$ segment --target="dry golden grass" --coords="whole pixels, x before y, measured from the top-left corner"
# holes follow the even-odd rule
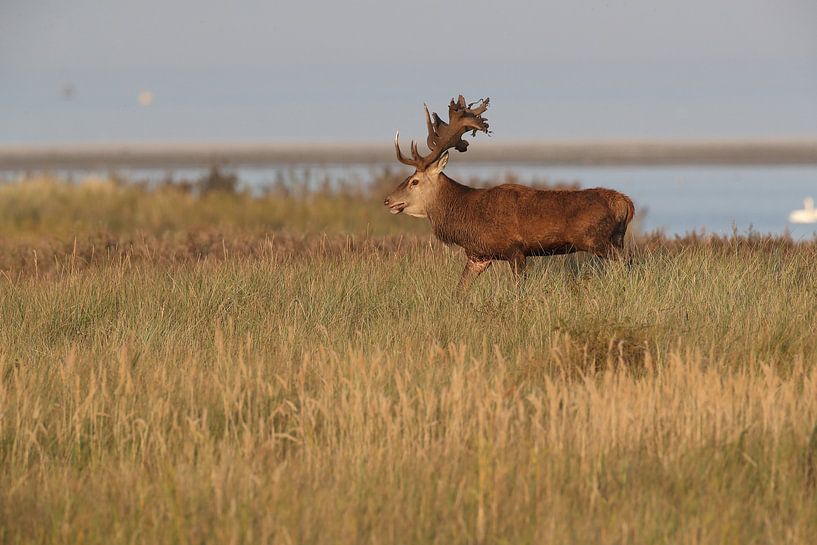
[[[257,196],[241,191],[209,191],[200,195],[196,186],[229,186],[230,177],[217,171],[208,179],[171,185],[163,184],[151,189],[140,184],[122,183],[114,180],[90,178],[72,184],[46,175],[0,186],[0,228],[6,237],[25,238],[40,237],[70,239],[75,236],[101,232],[116,236],[137,232],[158,235],[203,229],[240,230],[286,230],[299,233],[362,232],[379,235],[412,232],[428,232],[420,223],[383,214],[381,192],[397,183],[395,175],[387,171],[377,175],[370,190],[345,185],[335,189],[323,186],[312,189],[302,180],[296,179],[290,184],[277,184],[268,194]]]
[[[423,235],[365,235],[366,223],[349,235],[300,234],[231,223],[217,231],[127,229],[104,233],[56,231],[51,235],[21,227],[3,241],[0,310],[0,542],[89,543],[811,543],[817,532],[817,387],[816,244],[777,239],[640,239],[627,264],[557,258],[537,260],[521,293],[510,285],[510,271],[501,265],[488,270],[464,301],[450,295],[463,257]]]

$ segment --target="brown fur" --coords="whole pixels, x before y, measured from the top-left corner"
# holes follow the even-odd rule
[[[631,200],[621,193],[602,188],[583,190],[538,190],[517,184],[506,184],[488,189],[475,189],[460,184],[443,175],[445,181],[437,199],[427,212],[435,233],[442,241],[462,246],[469,257],[508,260],[520,254],[526,256],[549,255],[586,251],[606,258],[615,249],[623,247],[623,236],[634,210]]]
[[[464,288],[494,260],[508,260],[517,274],[524,270],[526,257],[565,254],[584,251],[606,258],[616,256],[623,247],[627,227],[634,215],[634,205],[626,195],[609,189],[599,188],[580,190],[539,190],[516,184],[507,184],[485,189],[472,188],[456,182],[440,172],[433,181],[436,190],[425,204],[425,212],[437,237],[444,242],[457,245],[463,248],[469,260],[460,285]],[[386,201],[387,206],[399,199],[409,199],[407,186],[416,177],[416,173],[404,181]]]

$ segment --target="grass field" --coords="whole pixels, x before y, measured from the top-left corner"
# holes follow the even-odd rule
[[[105,182],[76,185],[42,180],[0,187],[0,543],[812,543],[817,531],[817,242],[796,243],[786,239],[640,236],[629,244],[630,260],[602,265],[589,259],[538,258],[523,289],[516,290],[504,263],[488,269],[465,299],[452,294],[464,257],[431,239],[422,221],[386,215],[377,192],[249,195],[215,192],[203,195],[166,188],[153,191]]]

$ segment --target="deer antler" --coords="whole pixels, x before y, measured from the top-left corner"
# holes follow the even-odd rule
[[[414,167],[418,170],[424,170],[439,159],[443,152],[452,147],[463,153],[467,150],[468,144],[461,136],[470,131],[474,137],[478,130],[489,134],[489,125],[482,115],[488,109],[489,97],[479,101],[477,107],[472,107],[478,102],[466,104],[464,97],[460,94],[457,101],[452,99],[449,105],[449,123],[444,122],[436,113],[429,114],[428,106],[424,106],[428,134],[427,143],[430,153],[424,156],[419,153],[416,142],[412,141],[411,146],[412,160],[403,156],[399,144],[399,130],[395,138],[395,147],[398,160],[402,163]]]

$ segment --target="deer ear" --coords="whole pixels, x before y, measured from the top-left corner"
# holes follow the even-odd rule
[[[435,173],[441,173],[447,164],[449,158],[449,154],[446,150],[437,161],[430,169]]]

